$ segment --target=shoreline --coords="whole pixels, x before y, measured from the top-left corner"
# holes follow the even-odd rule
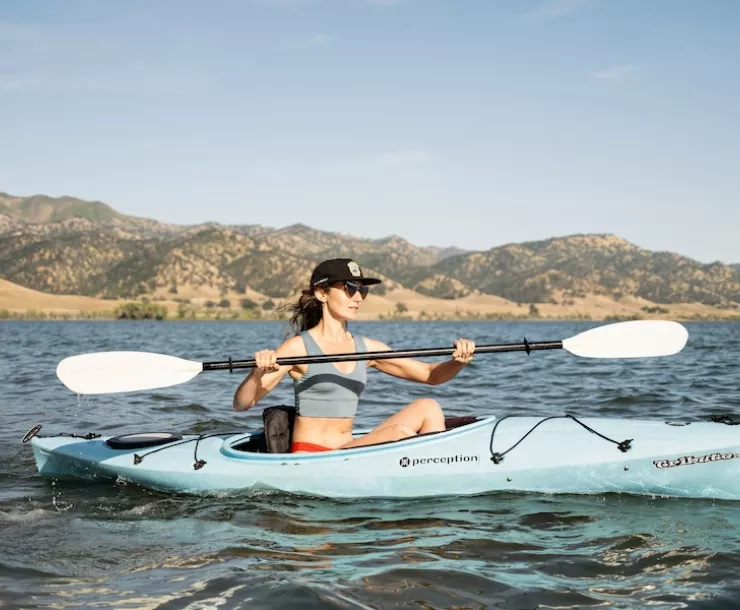
[[[604,322],[608,323],[632,320],[669,319],[681,322],[740,322],[740,313],[724,316],[713,314],[702,315],[697,313],[690,316],[674,315],[607,315],[600,318],[586,315],[536,316],[522,315],[522,316],[499,314],[467,316],[440,316],[436,317],[390,316],[366,317],[358,318],[356,322],[402,322],[419,323],[442,322]],[[203,316],[182,318],[167,316],[163,318],[124,318],[102,312],[61,313],[57,311],[41,312],[32,310],[7,312],[0,309],[0,322],[127,322],[220,322],[224,323],[235,322],[287,322],[288,317],[272,316],[257,317],[241,316]]]
[[[358,321],[612,321],[643,319],[673,319],[679,321],[740,321],[740,303],[729,303],[724,308],[698,303],[655,303],[639,297],[629,296],[615,299],[605,295],[589,294],[579,298],[564,298],[556,293],[548,303],[526,303],[510,301],[494,295],[476,294],[453,300],[429,297],[408,289],[400,288],[378,295],[370,293],[357,316]],[[42,321],[144,319],[215,321],[278,321],[288,319],[289,313],[281,308],[293,302],[297,296],[274,298],[250,291],[246,293],[225,293],[218,296],[198,294],[176,297],[166,294],[153,294],[131,299],[104,299],[87,296],[49,294],[22,287],[0,279],[0,320],[35,320]]]

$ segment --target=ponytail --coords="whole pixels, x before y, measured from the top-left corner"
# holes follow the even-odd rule
[[[323,303],[316,298],[313,289],[304,289],[298,301],[293,304],[286,304],[283,308],[292,310],[292,315],[290,320],[291,332],[297,335],[316,326],[321,321],[323,314]]]

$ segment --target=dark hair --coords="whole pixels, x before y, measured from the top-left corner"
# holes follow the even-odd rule
[[[323,313],[322,304],[316,297],[313,288],[303,290],[298,301],[292,304],[287,303],[280,309],[288,309],[292,311],[292,315],[290,320],[291,332],[297,335],[316,326],[321,321]]]

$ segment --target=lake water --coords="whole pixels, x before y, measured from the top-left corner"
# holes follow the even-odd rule
[[[232,413],[231,398],[242,375],[208,371],[184,385],[147,392],[77,398],[55,378],[57,361],[76,353],[128,349],[166,353],[200,361],[250,357],[255,350],[278,345],[287,330],[285,323],[233,322],[0,322],[0,608],[508,608],[740,608],[740,507],[738,503],[624,496],[560,496],[508,494],[411,501],[369,500],[339,501],[271,493],[194,497],[150,492],[129,484],[56,481],[38,476],[29,446],[21,444],[21,436],[35,423],[44,423],[44,433],[93,431],[110,435],[156,429],[183,432],[227,431],[261,426],[261,407],[292,401],[292,386],[287,379],[253,411]],[[481,355],[452,382],[436,387],[414,385],[371,370],[357,425],[370,427],[416,397],[428,395],[437,398],[448,414],[548,415],[563,414],[666,420],[707,420],[712,414],[740,414],[740,323],[692,323],[688,347],[676,357],[646,360],[600,361],[577,358],[563,351]],[[483,344],[564,339],[597,324],[590,322],[447,322],[443,323],[378,322],[354,324],[353,330],[400,348],[443,347],[462,335]]]

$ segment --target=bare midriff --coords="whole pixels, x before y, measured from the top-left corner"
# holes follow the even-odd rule
[[[294,442],[307,442],[335,449],[353,441],[352,430],[353,418],[321,418],[296,416],[292,440]]]

